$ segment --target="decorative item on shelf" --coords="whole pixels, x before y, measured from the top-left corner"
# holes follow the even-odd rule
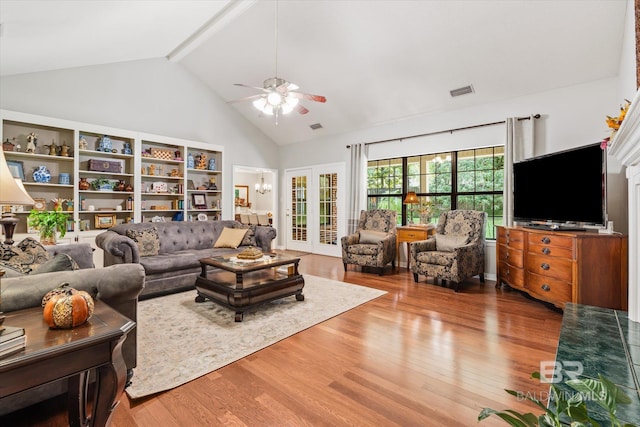
[[[131,144],[127,142],[124,142],[123,146],[122,153],[126,155],[131,155],[132,153],[132,151]]]
[[[3,143],[2,148],[5,151],[14,151],[15,147],[15,145],[9,141],[8,137]]]
[[[34,154],[36,150],[37,144],[37,139],[38,135],[36,133],[32,132],[27,135],[27,146],[25,152],[28,153]]]
[[[52,142],[50,145],[45,145],[43,146],[49,150],[49,153],[47,153],[51,156],[57,156],[58,154],[58,146],[55,145],[55,141],[53,139]]]
[[[107,152],[112,152],[112,143],[110,137],[106,135],[103,135],[103,136],[100,140],[99,144],[96,150],[96,151]]]
[[[88,146],[87,140],[81,134],[79,141],[79,149],[82,150],[86,150]]]
[[[110,228],[116,225],[116,214],[95,214],[94,219],[95,224],[95,228],[99,229],[103,229]]]
[[[60,198],[54,198],[53,200],[52,198],[53,207],[54,211],[58,211],[63,209],[63,206],[67,200],[68,199]]]
[[[90,183],[88,182],[86,177],[81,177],[79,182],[78,184],[78,188],[81,190],[89,190],[90,186]]]
[[[406,196],[403,202],[403,204],[405,204],[409,205],[409,213],[407,221],[407,224],[413,224],[413,205],[418,204],[419,200],[415,192],[413,191],[409,191]]]
[[[207,189],[210,190],[216,190],[218,189],[216,183],[216,179],[215,177],[211,177],[209,180],[209,183]]]
[[[42,211],[46,210],[46,200],[43,198],[33,198],[33,209],[40,211]]]
[[[180,173],[178,169],[176,168],[173,168],[169,174],[170,177],[180,177]]]
[[[609,147],[621,125],[630,107],[631,103],[629,100],[625,99],[625,104],[620,107],[620,114],[616,117],[606,116],[606,122],[611,132],[610,136],[606,137],[601,141],[600,146],[603,150]]]
[[[148,168],[148,175],[155,175],[156,166],[155,164],[151,164]]]
[[[66,210],[69,211],[73,211],[74,207],[74,201],[71,199],[67,199],[66,202]]]
[[[51,178],[51,174],[47,167],[45,165],[41,165],[37,167],[36,168],[33,173],[33,178],[35,182],[40,183],[46,183],[50,182]]]
[[[27,219],[27,224],[32,227],[38,230],[41,244],[46,245],[56,245],[57,235],[59,231],[60,237],[64,237],[66,233],[66,225],[69,218],[69,213],[63,212],[61,206],[60,206],[52,211],[41,211],[34,209],[32,209]]]
[[[126,184],[125,186],[124,180],[119,180],[117,184],[113,187],[113,191],[125,191]]]
[[[208,169],[212,171],[215,171],[216,169],[216,162],[215,158],[213,158],[209,160],[208,165]]]
[[[51,329],[69,329],[84,324],[93,314],[95,305],[93,299],[89,293],[71,287],[65,282],[58,287],[47,293],[43,298],[41,304],[43,308],[43,316],[45,321]]]
[[[195,167],[195,161],[194,156],[190,153],[188,153],[187,160],[187,168],[192,169],[196,168]]]
[[[59,176],[59,184],[64,185],[69,185],[70,183],[70,174],[68,173],[60,173]]]
[[[131,196],[127,198],[125,205],[125,209],[129,211],[133,210],[133,199]]]
[[[166,149],[155,148],[151,148],[150,151],[152,157],[154,158],[166,160],[173,160],[174,158],[174,153],[172,150]]]
[[[206,154],[202,153],[200,153],[197,157],[197,162],[195,166],[195,169],[204,170],[207,168],[207,158]]]
[[[69,157],[70,153],[69,147],[66,143],[66,141],[63,141],[63,143],[59,148],[59,155],[63,157]]]
[[[90,183],[93,190],[100,191],[112,191],[113,189],[113,185],[111,181],[105,178],[97,178]]]
[[[177,149],[174,153],[174,160],[179,161],[183,161],[183,159],[180,151],[178,150]]]
[[[168,186],[166,182],[156,182],[152,183],[151,188],[152,192],[163,193],[169,192],[168,191]]]
[[[126,192],[133,192],[133,186],[130,184],[126,184],[124,190]]]
[[[122,172],[122,164],[118,161],[110,161],[90,159],[88,162],[88,170],[91,171],[103,172],[120,173]]]

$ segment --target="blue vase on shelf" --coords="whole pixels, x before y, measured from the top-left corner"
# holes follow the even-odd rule
[[[216,163],[215,159],[210,159],[208,163],[208,169],[212,171],[215,171],[216,169]]]
[[[195,167],[195,161],[193,156],[190,152],[187,157],[187,168],[190,169],[194,169]]]
[[[33,173],[33,178],[35,182],[40,183],[46,183],[50,182],[51,178],[51,174],[47,167],[43,165],[37,167],[35,171]]]

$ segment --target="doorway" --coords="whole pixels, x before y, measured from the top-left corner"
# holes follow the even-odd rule
[[[285,187],[286,191],[285,208],[286,247],[289,249],[337,257],[341,257],[341,246],[340,239],[345,233],[345,164],[336,164],[322,165],[299,169],[293,169],[285,171]]]
[[[233,165],[233,185],[234,215],[236,220],[240,221],[240,215],[244,213],[266,214],[269,216],[273,226],[277,228],[278,209],[277,200],[277,193],[278,171],[274,169],[262,168],[247,166]]]

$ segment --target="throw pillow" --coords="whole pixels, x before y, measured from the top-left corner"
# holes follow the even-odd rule
[[[138,247],[140,257],[147,256],[154,256],[159,254],[160,245],[157,227],[151,227],[149,228],[136,230],[134,229],[129,229],[125,232],[128,237],[135,241]]]
[[[214,248],[233,248],[235,249],[241,244],[244,237],[248,230],[249,229],[233,228],[224,227],[223,230],[214,245]]]
[[[26,238],[16,246],[0,244],[0,261],[2,266],[23,274],[29,274],[35,268],[49,259],[49,254],[39,242],[31,238]]]
[[[436,234],[436,250],[446,252],[453,252],[456,248],[466,245],[468,237],[466,236],[452,235]]]
[[[35,269],[31,271],[31,275],[60,271],[67,271],[78,270],[79,268],[78,264],[74,261],[72,257],[64,253],[62,253],[55,256],[51,259],[35,268]]]
[[[364,244],[376,244],[383,240],[383,239],[387,237],[387,233],[379,231],[371,230],[359,230],[359,243]]]
[[[49,253],[41,243],[35,239],[30,237],[27,237],[17,244],[16,247],[20,249],[25,253],[31,255],[33,258],[32,264],[41,264],[51,259],[51,255]]]
[[[234,227],[234,228],[241,229],[245,229],[247,230],[245,236],[244,236],[240,245],[243,246],[255,246],[257,245],[255,237],[255,230],[256,226],[254,225],[239,225]]]

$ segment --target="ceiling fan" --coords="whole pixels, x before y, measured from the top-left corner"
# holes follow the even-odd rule
[[[326,97],[319,95],[297,92],[299,86],[295,84],[278,77],[278,3],[276,0],[275,8],[275,76],[264,80],[263,87],[259,87],[236,83],[233,85],[262,91],[261,93],[234,100],[228,101],[226,103],[234,103],[248,101],[253,101],[253,106],[264,114],[269,115],[275,115],[277,125],[278,116],[281,114],[288,114],[295,110],[301,114],[306,114],[310,111],[300,103],[301,99],[322,103],[326,102]]]

